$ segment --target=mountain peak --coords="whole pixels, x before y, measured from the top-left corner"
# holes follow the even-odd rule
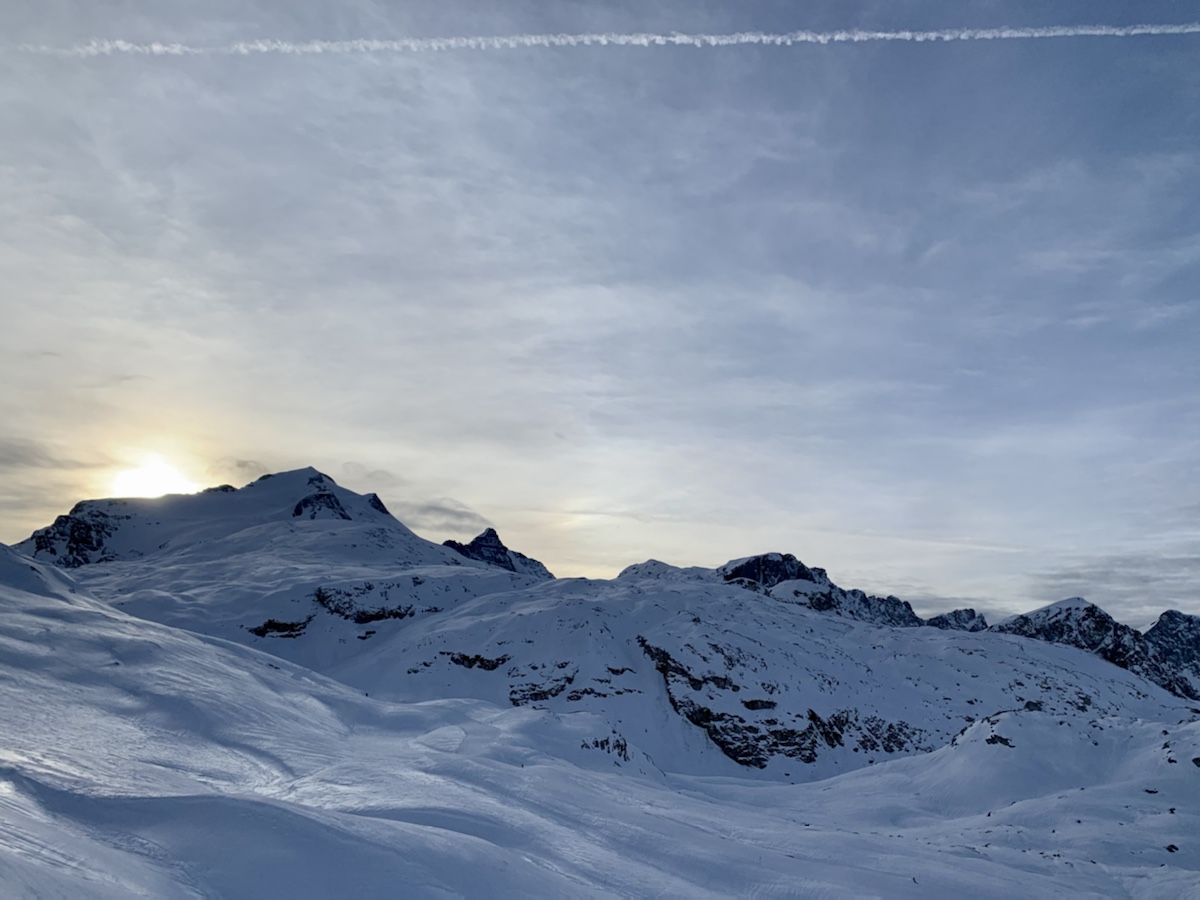
[[[66,568],[179,552],[242,535],[235,548],[226,548],[227,552],[250,552],[254,547],[275,542],[280,546],[292,546],[296,553],[341,554],[334,545],[346,544],[346,549],[390,546],[431,561],[446,561],[445,551],[425,542],[392,517],[376,494],[360,495],[337,484],[330,476],[312,467],[264,475],[240,489],[225,484],[193,494],[146,498],[84,500],[16,546],[21,552]],[[374,530],[378,533],[351,540],[351,532]],[[321,532],[299,523],[320,520]],[[329,530],[332,522],[346,523],[339,530]]]
[[[749,586],[746,582],[751,582],[760,589],[769,589],[784,581],[805,581],[820,585],[828,585],[829,581],[825,569],[811,569],[791,554],[772,552],[755,556],[732,560],[717,569],[717,573],[727,582]]]
[[[555,578],[543,564],[505,546],[494,528],[489,527],[467,544],[452,540],[445,541],[443,545],[470,559],[479,561],[518,573],[532,575],[547,580]]]
[[[1118,666],[1129,670],[1181,697],[1200,700],[1200,692],[1179,668],[1166,659],[1157,641],[1116,620],[1101,608],[1079,597],[1072,597],[1040,608],[1029,613],[1012,617],[992,626],[989,631],[1018,635],[1057,644],[1072,646],[1094,654]],[[1166,636],[1174,619],[1168,619],[1168,623],[1158,635],[1163,643],[1175,643]]]
[[[1102,609],[1084,598],[1080,597],[1071,597],[1053,603],[1034,611],[1031,615],[1039,613],[1096,610],[1105,615],[1108,615]]]
[[[987,630],[988,626],[985,617],[971,608],[965,608],[934,616],[926,621],[927,625],[944,630],[952,630],[974,632]]]

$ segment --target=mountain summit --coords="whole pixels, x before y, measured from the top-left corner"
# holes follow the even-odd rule
[[[1081,598],[1076,597],[1060,601],[1029,613],[1012,617],[991,627],[992,632],[1019,635],[1055,644],[1061,644],[1082,649],[1120,667],[1131,671],[1183,698],[1200,701],[1199,681],[1193,682],[1200,664],[1200,619],[1175,612],[1164,615],[1154,629],[1145,635],[1115,620],[1101,608]]]
[[[494,529],[489,527],[468,544],[464,544],[451,540],[444,541],[444,545],[466,557],[501,567],[514,572],[532,575],[541,579],[550,580],[555,578],[543,564],[505,546]]]

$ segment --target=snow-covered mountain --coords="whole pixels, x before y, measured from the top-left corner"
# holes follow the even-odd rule
[[[1138,674],[1178,696],[1200,701],[1200,618],[1172,611],[1163,614],[1156,626],[1145,635],[1115,620],[1100,608],[1081,598],[1070,598],[1029,613],[1013,617],[992,627],[992,631],[1023,636],[1079,648],[1095,654],[1109,662]]]
[[[411,896],[614,893],[940,896],[1038,894],[1185,896],[1200,880],[1200,707],[1200,619],[1169,611],[1143,636],[1082,601],[1067,601],[990,627],[970,609],[922,621],[903,600],[844,589],[789,554],[767,553],[709,569],[640,562],[610,581],[553,578],[543,565],[506,547],[491,528],[468,544],[426,542],[393,518],[376,496],[359,496],[310,468],[190,496],[85,502],[0,557],[0,727],[12,737],[0,750],[0,881],[42,894],[258,896],[289,865],[293,896],[329,896],[336,881],[382,896],[400,879]],[[255,839],[266,841],[267,863],[254,863]],[[215,847],[211,835],[229,833],[231,846]]]

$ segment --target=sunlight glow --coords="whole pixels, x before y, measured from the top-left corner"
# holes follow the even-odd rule
[[[184,494],[195,493],[201,486],[186,478],[180,471],[159,457],[150,457],[139,468],[126,470],[114,476],[111,486],[114,497],[158,497],[168,494]]]

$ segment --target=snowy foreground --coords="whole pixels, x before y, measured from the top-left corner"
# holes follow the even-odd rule
[[[714,570],[640,564],[611,582],[548,579],[536,562],[512,555],[510,568],[423,541],[367,499],[303,469],[240,489],[152,501],[84,503],[40,538],[0,551],[0,891],[4,897],[303,897],[674,896],[956,897],[1069,896],[1200,897],[1200,705],[1083,650],[1004,633],[878,624],[904,612],[829,585],[820,570],[770,586]],[[1042,614],[1059,623],[1084,607],[1067,603]]]

